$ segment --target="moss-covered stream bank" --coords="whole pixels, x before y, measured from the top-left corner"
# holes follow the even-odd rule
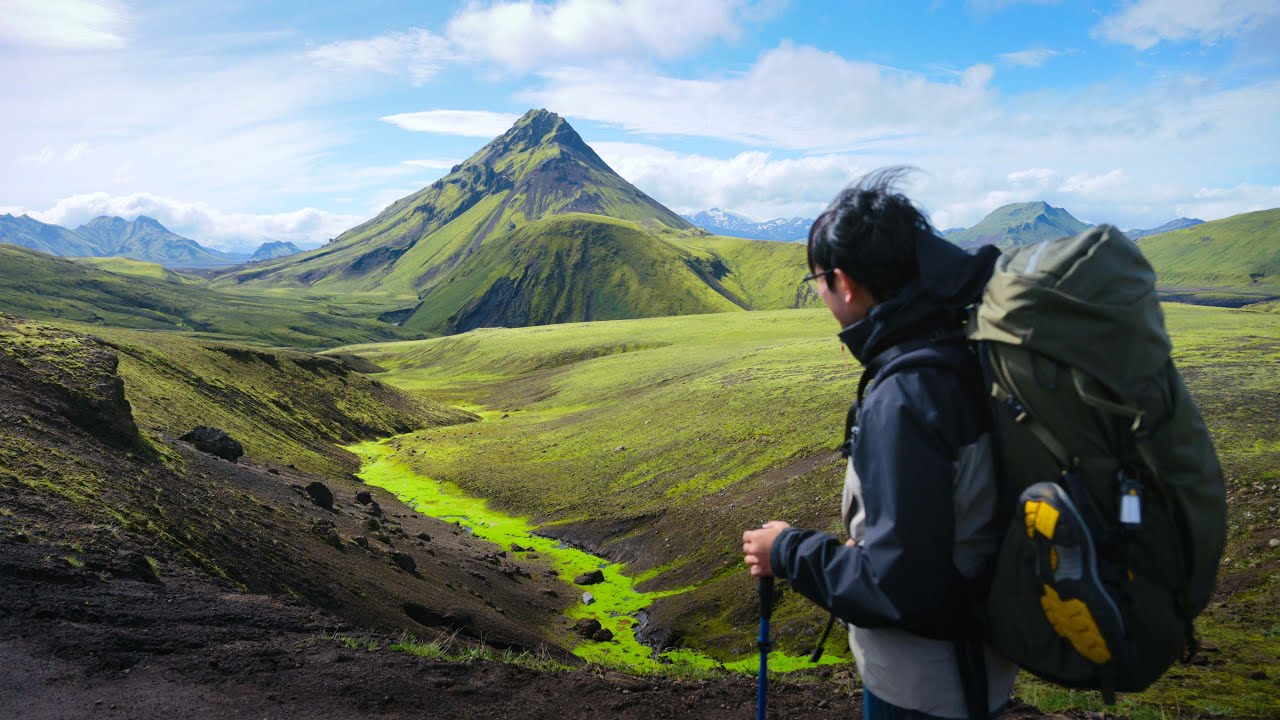
[[[361,457],[364,465],[358,474],[366,483],[384,488],[421,513],[461,525],[478,537],[511,551],[514,560],[535,560],[551,565],[573,594],[589,592],[595,600],[589,605],[578,600],[565,612],[570,619],[594,618],[613,633],[613,641],[582,641],[574,647],[574,653],[585,660],[626,670],[643,672],[680,665],[699,670],[719,667],[753,673],[758,670],[758,655],[726,664],[691,649],[673,649],[657,654],[636,637],[646,607],[658,598],[684,592],[697,586],[654,592],[641,592],[634,586],[661,573],[661,568],[636,576],[626,575],[626,565],[612,562],[536,533],[539,528],[524,518],[508,515],[489,508],[484,500],[470,496],[454,484],[421,476],[396,457],[397,437],[379,442],[369,442],[347,448]],[[775,652],[770,657],[770,668],[782,672],[814,667],[807,658]],[[584,587],[572,585],[575,577],[599,569],[604,581]],[[825,657],[821,664],[848,662],[836,657]],[[754,635],[755,627],[743,627],[744,635]]]

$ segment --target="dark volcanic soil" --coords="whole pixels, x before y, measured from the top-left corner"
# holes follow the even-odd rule
[[[276,597],[236,592],[195,574],[168,578],[159,585],[125,577],[103,578],[80,569],[50,571],[44,561],[46,546],[4,544],[6,579],[0,592],[0,667],[0,719],[124,718],[171,720],[175,718],[616,718],[746,718],[754,713],[755,685],[749,677],[695,681],[633,677],[610,672],[533,670],[496,662],[452,663],[427,660],[391,650],[366,651],[349,649],[333,638],[334,629],[354,629],[324,612]],[[772,692],[773,717],[854,717],[861,711],[855,698],[834,683],[797,685],[779,682]],[[392,636],[371,637],[385,647]]]

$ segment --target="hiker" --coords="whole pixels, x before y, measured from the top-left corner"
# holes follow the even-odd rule
[[[967,621],[964,585],[989,571],[998,542],[991,422],[979,368],[961,333],[966,307],[978,299],[1000,252],[989,246],[971,255],[939,237],[914,204],[894,187],[906,170],[894,167],[871,174],[841,192],[813,224],[808,239],[808,281],[841,326],[839,338],[865,368],[861,399],[846,423],[848,460],[842,502],[842,521],[850,539],[846,543],[828,533],[798,529],[776,519],[743,534],[745,560],[753,577],[784,577],[797,592],[831,611],[849,626],[849,642],[863,682],[865,718],[968,718],[975,706],[997,715],[1009,698],[1017,667],[977,640],[957,641]],[[977,697],[985,674],[985,704]],[[962,673],[970,679],[968,703]],[[967,671],[957,657],[968,656]]]

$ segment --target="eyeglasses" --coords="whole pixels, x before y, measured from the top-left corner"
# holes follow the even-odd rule
[[[816,295],[820,295],[820,285],[818,279],[830,276],[835,270],[825,270],[825,271],[808,275],[802,278],[802,283],[806,283],[811,291]]]

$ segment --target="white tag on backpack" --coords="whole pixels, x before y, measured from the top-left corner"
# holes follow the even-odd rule
[[[1132,525],[1136,526],[1141,524],[1141,515],[1140,496],[1136,493],[1128,493],[1121,496],[1120,501],[1120,523],[1127,525]]]

